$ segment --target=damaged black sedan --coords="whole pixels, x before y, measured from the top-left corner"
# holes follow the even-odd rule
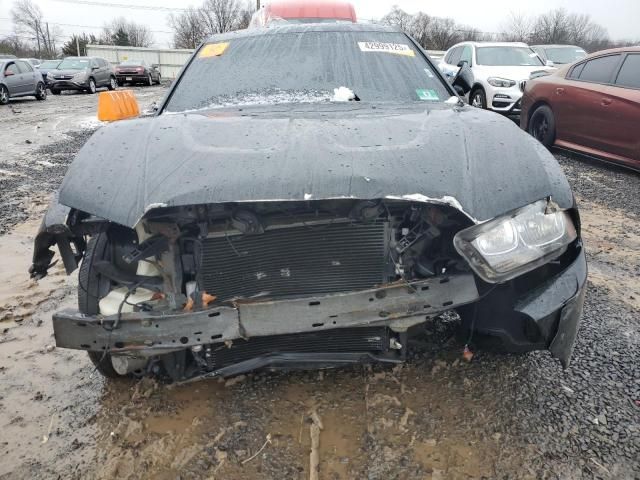
[[[403,33],[377,25],[286,25],[214,36],[195,52],[153,117],[115,122],[96,131],[74,160],[36,238],[32,276],[43,277],[54,260],[54,244],[69,274],[79,266],[79,309],[55,312],[53,322],[57,347],[85,350],[103,375],[158,374],[179,381],[201,377],[228,376],[260,368],[315,368],[366,362],[402,362],[406,355],[408,330],[453,309],[459,314],[463,331],[495,338],[504,351],[548,350],[567,367],[581,316],[587,268],[575,201],[561,168],[547,150],[508,119],[464,105],[457,96],[470,88],[463,75],[451,87],[418,44]]]

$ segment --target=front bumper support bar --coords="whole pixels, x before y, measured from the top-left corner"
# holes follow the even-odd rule
[[[108,350],[112,352],[141,351],[155,351],[159,354],[172,350],[259,336],[267,336],[351,327],[398,324],[402,329],[412,322],[419,323],[428,317],[478,300],[479,295],[473,275],[469,273],[450,275],[410,283],[395,283],[361,291],[284,300],[251,300],[239,301],[233,306],[214,307],[202,311],[161,313],[153,312],[136,312],[122,314],[117,328],[112,330],[118,316],[88,316],[69,309],[53,314],[54,333],[57,347],[98,351]]]

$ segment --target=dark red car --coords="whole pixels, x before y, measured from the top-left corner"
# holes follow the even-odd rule
[[[251,23],[251,27],[264,27],[274,22],[285,21],[288,23],[356,23],[357,19],[354,7],[350,2],[338,0],[274,0],[265,5],[263,8],[254,13]]]
[[[564,67],[553,74],[530,81],[526,86],[522,102],[521,126],[547,147],[556,146],[640,170],[640,47],[631,47],[598,52],[574,64]]]

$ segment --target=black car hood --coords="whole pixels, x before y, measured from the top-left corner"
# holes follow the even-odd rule
[[[563,208],[572,207],[573,199],[569,186],[560,167],[548,151],[509,120],[496,114],[469,107],[460,108],[448,105],[391,107],[341,105],[228,109],[186,114],[163,114],[156,117],[117,122],[99,129],[78,153],[62,184],[59,199],[62,204],[132,228],[151,209],[183,205],[232,202],[317,200],[335,198],[402,198],[410,200],[449,203],[479,223],[550,195]]]

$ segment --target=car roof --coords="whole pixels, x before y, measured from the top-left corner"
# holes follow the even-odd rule
[[[505,46],[520,47],[524,47],[529,48],[528,44],[521,42],[483,42],[469,41],[465,41],[457,44],[451,47],[453,48],[464,45],[469,45],[479,47],[496,47]]]
[[[536,44],[538,45],[533,45],[530,47],[535,48],[558,48],[563,47],[574,48],[578,48],[584,50],[582,47],[576,45],[566,44]]]
[[[629,52],[636,53],[640,52],[640,46],[634,46],[632,47],[620,47],[611,49],[603,50],[591,53],[587,58],[591,58],[596,56],[600,56],[604,54],[621,53]]]
[[[296,33],[319,32],[346,32],[395,33],[403,33],[399,28],[368,23],[363,24],[351,23],[330,23],[286,24],[279,23],[266,27],[239,30],[215,35],[208,38],[205,43],[229,40],[236,38],[244,38],[260,36],[274,35]]]

